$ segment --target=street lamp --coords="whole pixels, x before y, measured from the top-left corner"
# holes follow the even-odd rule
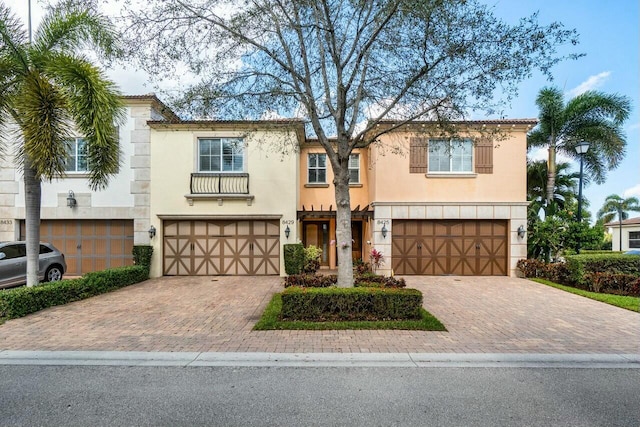
[[[584,156],[587,152],[589,148],[589,142],[582,141],[576,145],[575,149],[577,153],[580,157],[580,168],[579,183],[578,206],[577,221],[580,225],[582,218],[582,198],[583,176],[583,162]],[[580,248],[581,244],[580,239],[578,236],[577,248],[577,252],[580,253]]]

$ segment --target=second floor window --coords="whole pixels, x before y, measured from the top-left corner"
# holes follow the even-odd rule
[[[314,153],[308,155],[308,183],[312,184],[315,183],[326,183],[326,154],[320,153]]]
[[[242,139],[236,138],[202,138],[198,140],[199,149],[198,166],[199,172],[244,172],[244,148]]]
[[[349,182],[352,184],[360,184],[360,161],[359,154],[351,154],[349,158],[349,162],[348,166],[349,172]]]
[[[473,144],[471,140],[463,139],[430,139],[428,145],[428,172],[473,172]]]
[[[82,138],[75,138],[70,141],[69,149],[65,169],[68,172],[84,172],[88,171],[88,166],[87,147],[86,140]]]

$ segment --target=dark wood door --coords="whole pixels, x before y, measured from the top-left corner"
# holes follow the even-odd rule
[[[506,220],[393,220],[392,253],[392,268],[396,274],[411,275],[507,275],[508,236]]]
[[[279,231],[278,220],[221,221],[207,220],[184,221],[176,220],[164,221],[163,259],[164,257],[164,275],[279,275],[280,258]]]
[[[321,249],[322,249],[321,262],[322,266],[329,266],[329,247],[330,249],[329,240],[329,221],[307,221],[303,223],[303,245],[306,247],[313,245]]]

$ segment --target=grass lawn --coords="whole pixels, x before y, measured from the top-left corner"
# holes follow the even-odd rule
[[[281,311],[282,303],[281,295],[277,292],[267,306],[261,318],[252,330],[344,330],[348,329],[355,330],[376,329],[383,330],[387,329],[408,330],[447,331],[442,323],[424,309],[422,309],[422,319],[418,320],[376,321],[353,321],[331,322],[293,321],[283,321],[279,320],[279,315]]]
[[[572,293],[622,308],[640,313],[640,297],[624,296],[601,293],[592,292],[558,284],[544,279],[532,278],[530,280]]]

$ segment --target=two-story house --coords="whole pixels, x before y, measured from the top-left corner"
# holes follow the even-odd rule
[[[101,191],[91,191],[87,177],[86,145],[82,134],[73,135],[65,176],[51,182],[42,182],[41,240],[51,242],[65,254],[67,265],[67,275],[79,275],[91,271],[132,264],[132,248],[134,244],[145,244],[149,243],[150,211],[150,130],[146,122],[153,120],[178,121],[174,113],[153,95],[123,97],[126,106],[125,121],[119,128],[120,154],[120,168],[118,173],[110,178],[108,187]],[[22,177],[11,156],[6,156],[0,166],[0,240],[7,241],[24,239],[25,197]]]
[[[436,123],[419,122],[406,125],[380,137],[377,143],[355,151],[350,158],[353,258],[368,261],[371,248],[382,251],[385,262],[378,271],[385,274],[417,275],[516,275],[516,260],[526,257],[526,134],[537,120],[507,120],[471,121],[457,123],[456,137],[442,137]],[[331,245],[335,235],[335,193],[332,185],[333,173],[318,142],[308,139],[300,153],[300,202],[298,209],[302,240],[305,245],[313,244],[323,248],[323,265],[334,268],[336,264],[336,250]],[[379,126],[391,126],[393,122],[383,122]]]
[[[93,192],[88,188],[82,134],[72,140],[67,176],[43,185],[41,240],[52,242],[66,254],[70,275],[132,263],[131,250],[134,244],[151,244],[154,249],[151,275],[285,275],[282,245],[299,241],[323,248],[322,266],[335,269],[337,263],[335,235],[335,198],[332,169],[319,142],[306,136],[302,120],[232,121],[182,121],[153,95],[125,97],[128,120],[120,127],[121,169],[104,191]],[[376,144],[354,150],[349,162],[352,221],[352,259],[368,261],[371,248],[381,251],[386,259],[379,272],[390,274],[514,275],[517,260],[526,256],[526,132],[537,123],[534,119],[457,122],[456,138],[443,137],[434,122],[410,123],[380,137]],[[24,192],[21,176],[10,158],[4,158],[0,175],[0,240],[24,238]]]

